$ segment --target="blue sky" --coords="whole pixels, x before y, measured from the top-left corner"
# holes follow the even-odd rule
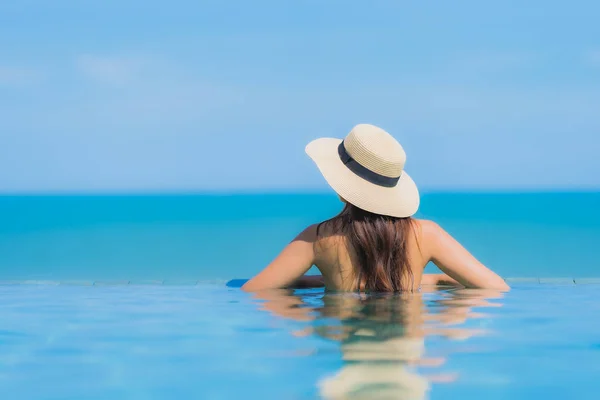
[[[600,29],[598,1],[461,1],[443,2],[303,0],[206,1],[22,0],[0,2],[0,192],[164,191],[274,189],[324,189],[326,185],[302,150],[308,141],[319,136],[343,137],[355,123],[373,123],[386,129],[400,140],[408,154],[407,169],[423,189],[554,189],[600,187]]]

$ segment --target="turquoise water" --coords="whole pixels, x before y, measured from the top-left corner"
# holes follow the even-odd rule
[[[255,296],[217,284],[202,284],[194,286],[135,285],[131,286],[0,285],[0,390],[3,398],[14,400],[87,399],[289,399],[484,399],[597,399],[597,380],[600,375],[600,285],[516,285],[506,296],[495,292],[471,290],[442,291],[402,296],[361,296],[349,294],[324,294],[322,290],[278,291]]]
[[[99,399],[317,399],[531,399],[597,399],[597,378],[600,374],[600,284],[595,247],[600,240],[600,193],[566,193],[562,194],[431,194],[423,196],[420,216],[435,219],[483,261],[507,277],[538,277],[542,280],[511,279],[512,291],[507,294],[474,290],[426,291],[411,295],[324,294],[323,290],[274,291],[254,296],[226,286],[225,279],[248,277],[261,268],[302,228],[340,211],[340,202],[332,195],[140,196],[0,197],[0,392],[3,398],[14,400]]]
[[[248,277],[269,262],[284,245],[306,226],[331,216],[340,210],[340,202],[332,194],[258,194],[250,195],[142,196],[0,196],[0,280],[163,280],[172,282],[218,280]],[[424,194],[419,216],[435,219],[479,258],[506,277],[600,277],[595,250],[600,240],[600,193],[462,194]]]

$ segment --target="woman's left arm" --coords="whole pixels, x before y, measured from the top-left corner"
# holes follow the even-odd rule
[[[421,285],[429,285],[452,286],[456,286],[460,287],[462,286],[459,282],[445,274],[423,274],[421,282]]]
[[[294,286],[294,283],[302,283],[300,279],[312,266],[314,262],[314,244],[316,240],[316,225],[312,225],[307,228],[296,237],[293,241],[289,243],[273,261],[258,274],[243,285],[242,289],[246,291],[254,291],[283,288]]]
[[[324,287],[325,285],[324,279],[322,275],[304,275],[300,277],[286,288],[293,289],[302,289],[313,288]]]

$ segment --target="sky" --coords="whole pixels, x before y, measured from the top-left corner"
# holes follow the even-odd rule
[[[401,142],[407,153],[406,169],[423,190],[531,190],[600,189],[600,3],[595,0],[554,1],[550,0],[462,0],[433,2],[390,0],[252,0],[143,1],[139,0],[0,0],[0,192],[163,192],[262,190],[322,190],[327,186],[303,150],[307,142],[318,137],[344,137],[357,123],[371,123],[386,129]]]

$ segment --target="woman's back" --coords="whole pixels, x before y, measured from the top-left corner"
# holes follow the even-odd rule
[[[399,257],[392,257],[390,252],[377,247],[377,239],[368,244],[374,255],[370,261],[360,254],[363,249],[358,249],[353,245],[355,232],[342,230],[330,220],[317,225],[310,226],[302,232],[260,273],[245,284],[243,288],[250,291],[295,286],[325,286],[328,290],[347,291],[416,291],[422,285],[449,284],[473,288],[484,288],[502,290],[509,290],[504,280],[481,263],[434,221],[411,219],[403,231],[404,235],[402,251]],[[424,267],[431,261],[444,273],[440,274],[424,274]],[[315,264],[323,276],[316,279],[302,276]]]
[[[341,214],[314,227],[314,263],[322,273],[325,285],[328,289],[350,291],[358,290],[385,291],[412,291],[419,287],[424,267],[428,263],[422,250],[422,234],[421,221],[410,218],[395,218],[373,214],[359,209],[347,203]]]

